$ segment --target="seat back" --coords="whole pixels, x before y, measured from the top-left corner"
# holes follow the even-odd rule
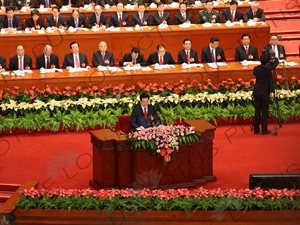
[[[132,128],[130,124],[130,122],[131,116],[129,115],[125,115],[123,116],[119,116],[115,128],[116,131],[121,131],[127,134],[132,130]]]

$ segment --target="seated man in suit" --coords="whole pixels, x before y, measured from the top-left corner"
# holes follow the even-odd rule
[[[24,69],[28,70],[32,69],[32,60],[30,56],[24,54],[25,52],[24,46],[22,45],[17,45],[16,50],[16,55],[10,58],[9,69],[10,70],[24,70]]]
[[[251,18],[254,22],[265,21],[264,9],[259,8],[259,3],[257,1],[253,1],[250,9],[247,9],[244,16],[244,22],[248,22]]]
[[[74,9],[72,10],[72,14],[67,20],[67,27],[79,28],[80,26],[81,28],[85,27],[85,20],[84,16],[80,15],[80,13],[78,9]]]
[[[247,60],[253,61],[257,61],[259,60],[258,55],[257,47],[253,45],[250,45],[250,35],[248,34],[244,34],[241,36],[242,44],[243,45],[238,46],[235,51],[235,62]]]
[[[224,9],[222,15],[222,22],[225,23],[228,21],[234,22],[236,21],[243,22],[243,15],[241,11],[237,9],[238,4],[237,1],[233,0],[230,3],[230,8]]]
[[[34,8],[35,5],[33,0],[14,0],[14,6],[18,8],[18,9],[22,9],[20,8],[24,7]]]
[[[225,54],[224,53],[223,48],[219,47],[219,38],[215,36],[213,37],[211,37],[209,45],[203,48],[202,50],[201,57],[201,61],[202,63],[221,62],[226,62]]]
[[[70,43],[70,47],[71,53],[65,55],[63,64],[63,68],[68,68],[66,69],[73,68],[87,68],[89,69],[90,67],[88,63],[87,57],[85,54],[81,53],[79,53],[79,45],[76,41]]]
[[[140,53],[140,49],[138,47],[134,47],[130,50],[132,51],[129,53],[124,54],[122,59],[119,63],[119,66],[136,66],[134,65],[139,64],[141,66],[146,66],[147,64],[147,63],[146,59],[145,59],[143,54]]]
[[[193,19],[191,14],[187,12],[186,13],[187,7],[185,3],[180,3],[179,8],[180,11],[175,14],[174,17],[174,24],[177,25],[185,23],[193,23]]]
[[[110,21],[110,25],[115,27],[130,26],[129,18],[127,14],[123,12],[123,5],[122,3],[118,3],[117,6],[117,12],[111,15]]]
[[[19,17],[14,15],[14,12],[13,7],[7,7],[6,10],[6,16],[1,17],[0,20],[0,29],[4,28],[8,28],[7,29],[8,32],[12,32],[15,30],[13,29],[20,30],[22,29]]]
[[[133,26],[137,25],[142,26],[148,26],[146,25],[150,26],[151,25],[150,16],[148,13],[145,13],[145,8],[144,4],[140,3],[138,6],[138,12],[134,13],[132,16],[132,24]]]
[[[39,18],[39,11],[35,9],[31,11],[31,18],[26,20],[25,24],[25,28],[29,28],[31,30],[38,30],[42,28],[44,28],[44,24],[42,19]]]
[[[59,60],[58,56],[52,53],[52,47],[49,45],[45,45],[43,50],[43,54],[38,55],[36,59],[36,69],[44,68],[45,69],[55,68],[59,68]]]
[[[115,6],[121,1],[117,0],[102,0],[101,3],[101,4],[104,8],[106,5],[111,6]]]
[[[47,8],[52,8],[56,6],[56,0],[37,0],[36,2],[36,6],[34,7],[38,8],[42,7]]]
[[[183,42],[183,48],[182,50],[178,52],[178,62],[176,63],[180,64],[184,63],[188,64],[193,63],[198,63],[198,54],[196,50],[192,49],[191,50],[192,42],[190,39],[185,39]]]
[[[81,4],[83,8],[85,5],[90,5],[94,7],[94,6],[99,5],[99,0],[82,0],[82,3]]]
[[[60,5],[60,7],[64,6],[68,6],[73,8],[77,8],[79,4],[78,5],[78,0],[61,0]]]
[[[154,107],[155,106],[149,105],[149,95],[146,93],[142,93],[140,96],[140,103],[134,107],[133,111],[132,111],[130,123],[133,129],[137,130],[141,130],[150,127],[155,126],[160,124],[160,119]]]
[[[109,24],[106,17],[102,12],[101,7],[100,5],[96,5],[94,8],[94,13],[90,15],[88,19],[87,28],[91,28],[95,26],[95,27],[99,28],[100,27],[109,27]]]
[[[101,41],[98,46],[99,50],[99,51],[94,52],[92,57],[92,61],[93,67],[104,66],[114,66],[114,57],[112,52],[107,51],[107,43],[103,41]]]
[[[10,0],[0,0],[0,9],[4,11],[6,7],[12,7],[13,6],[13,2]]]
[[[200,11],[198,15],[198,22],[199,24],[203,24],[208,22],[209,23],[219,23],[220,21],[220,16],[218,11],[213,9],[213,4],[212,0],[208,0],[205,6],[206,9]]]
[[[163,65],[164,64],[176,64],[176,63],[172,56],[170,52],[166,51],[165,46],[163,44],[159,44],[157,47],[157,51],[156,52],[152,52],[149,56],[147,61],[148,65],[157,64]]]
[[[60,15],[60,8],[58,7],[53,7],[52,10],[52,15],[47,17],[46,22],[46,27],[54,27],[64,29],[62,28],[66,27],[66,22],[64,17]]]
[[[0,72],[2,72],[6,70],[6,59],[2,56],[0,56]]]
[[[169,13],[164,11],[164,4],[160,2],[158,3],[157,4],[158,11],[153,14],[152,17],[152,21],[151,25],[160,25],[161,23],[171,25],[170,13],[169,15]]]
[[[269,51],[269,50],[271,50],[271,48],[274,53],[276,58],[283,60],[287,59],[286,58],[286,54],[285,49],[283,45],[278,44],[278,35],[276,34],[271,34],[270,37],[270,43],[263,48]]]

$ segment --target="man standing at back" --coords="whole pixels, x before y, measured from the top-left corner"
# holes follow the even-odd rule
[[[52,47],[49,45],[45,45],[43,50],[43,54],[38,55],[36,59],[36,69],[44,68],[45,69],[55,68],[59,68],[59,60],[58,56],[52,53]]]
[[[93,67],[104,66],[114,66],[114,57],[112,52],[107,51],[107,43],[103,41],[101,41],[98,46],[99,50],[93,53],[92,61]]]

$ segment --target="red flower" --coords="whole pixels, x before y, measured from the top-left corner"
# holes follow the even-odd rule
[[[163,158],[165,156],[167,152],[166,149],[162,149],[160,150],[160,154]]]
[[[164,157],[165,162],[167,162],[167,163],[171,160],[171,156],[168,154],[167,153]]]
[[[173,151],[171,148],[167,148],[167,154],[171,154]]]

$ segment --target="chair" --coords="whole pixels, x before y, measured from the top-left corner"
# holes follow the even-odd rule
[[[299,46],[299,58],[300,56],[300,44]]]
[[[131,116],[130,115],[126,115],[124,116],[120,116],[119,115],[118,120],[115,127],[116,132],[120,132],[120,131],[126,134],[128,134],[132,129],[131,124],[130,126],[130,122]]]

